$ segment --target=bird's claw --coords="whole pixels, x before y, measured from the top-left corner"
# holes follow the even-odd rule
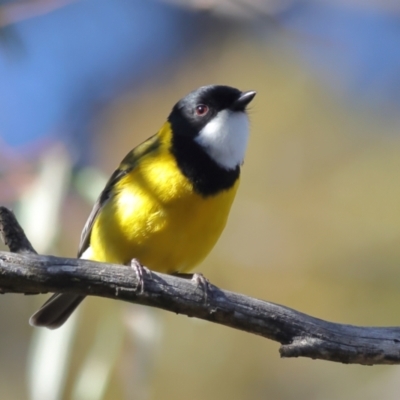
[[[146,273],[151,276],[151,271],[147,268],[141,264],[139,260],[135,258],[131,260],[131,267],[135,272],[137,277],[138,283],[136,289],[139,293],[139,294],[143,294],[144,290],[144,276]]]
[[[191,279],[191,281],[195,283],[196,285],[201,287],[203,291],[204,297],[204,303],[207,304],[208,302],[209,295],[211,295],[211,289],[210,282],[203,274],[199,273],[194,273]]]
[[[200,286],[203,292],[204,296],[204,304],[207,304],[210,296],[208,296],[212,294],[211,285],[210,281],[206,278],[205,278],[203,274],[199,273],[189,274],[191,273],[175,273],[172,275],[186,279],[189,279],[198,286]]]

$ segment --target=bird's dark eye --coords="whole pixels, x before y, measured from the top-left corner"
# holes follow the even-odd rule
[[[196,114],[201,117],[206,115],[208,113],[209,109],[208,105],[200,104],[196,106]]]

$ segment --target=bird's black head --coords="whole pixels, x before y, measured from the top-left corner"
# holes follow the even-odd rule
[[[201,87],[190,93],[176,104],[168,118],[172,129],[172,150],[183,173],[190,178],[193,183],[198,186],[200,192],[211,194],[228,187],[236,180],[239,175],[240,166],[243,161],[249,134],[249,125],[246,108],[257,92],[252,91],[242,92],[234,87],[215,85]]]
[[[197,135],[220,111],[227,110],[234,112],[245,112],[246,107],[254,97],[256,93],[252,91],[250,92],[244,92],[232,87],[220,85],[211,85],[201,87],[193,91],[176,103],[169,117],[170,121],[178,122],[180,119],[185,128],[179,133]]]
[[[171,124],[174,136],[190,138],[203,148],[213,160],[226,169],[232,169],[243,162],[249,131],[248,117],[245,109],[257,93],[253,91],[243,92],[233,87],[218,85],[203,86],[190,93],[175,105],[168,119]]]

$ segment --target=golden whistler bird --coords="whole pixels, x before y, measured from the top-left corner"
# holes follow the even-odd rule
[[[167,120],[157,133],[127,154],[109,180],[94,206],[81,235],[78,257],[96,261],[128,265],[135,258],[143,265],[152,270],[168,274],[188,272],[204,259],[214,246],[224,228],[239,184],[240,168],[243,162],[249,135],[249,121],[245,109],[257,93],[253,91],[244,92],[228,86],[211,85],[202,87],[190,93],[174,106]],[[73,294],[55,294],[30,318],[31,325],[56,329],[62,325],[85,297]]]

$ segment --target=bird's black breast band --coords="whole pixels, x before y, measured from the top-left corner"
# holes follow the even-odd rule
[[[240,175],[240,168],[238,165],[235,169],[228,170],[218,165],[193,138],[190,134],[188,135],[173,134],[171,150],[175,157],[178,165],[181,171],[190,181],[193,185],[195,191],[199,194],[205,196],[211,196],[228,189],[232,187]],[[173,131],[174,126],[171,123]]]

